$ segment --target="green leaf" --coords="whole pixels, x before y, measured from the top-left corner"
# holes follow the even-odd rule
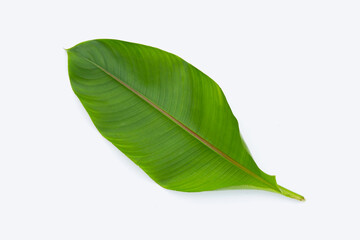
[[[180,191],[193,192],[221,189],[253,188],[276,192],[303,201],[303,197],[278,185],[274,176],[267,175],[258,168],[241,137],[237,121],[232,112],[220,87],[206,75],[177,56],[153,47],[117,40],[101,39],[83,42],[68,50],[68,64],[71,86],[85,108],[94,124],[100,133],[147,173],[152,179],[164,188]]]

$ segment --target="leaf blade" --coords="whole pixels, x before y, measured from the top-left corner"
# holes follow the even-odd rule
[[[73,89],[89,114],[101,134],[115,145],[144,170],[148,175],[165,188],[183,191],[203,191],[236,186],[252,187],[282,193],[274,177],[264,173],[257,167],[239,133],[237,121],[233,115],[224,95],[216,83],[200,71],[177,56],[158,49],[142,45],[115,40],[95,40],[82,43],[69,50],[69,73]],[[121,105],[124,94],[132,104],[137,101],[136,105],[142,109],[133,116],[129,118],[137,124],[132,124],[125,119],[118,115],[110,117],[104,110],[114,114],[114,111],[131,112],[135,111]],[[166,151],[153,144],[154,138],[159,142],[161,137],[167,139],[172,144],[165,144],[167,148],[173,151],[167,156],[171,161],[165,160],[162,151]],[[103,119],[114,121],[110,129],[122,124],[127,125],[126,129],[115,129],[116,134],[112,136],[104,127]],[[145,149],[156,155],[155,160],[148,161],[140,156],[147,156]],[[126,132],[130,135],[138,134],[134,143],[120,134]],[[142,113],[155,110],[161,115],[152,112],[147,118],[136,119]],[[109,100],[108,96],[113,96],[108,92],[121,90],[122,96],[116,95],[115,99]],[[162,119],[162,123],[154,124],[154,119],[166,118],[177,125],[176,127]],[[134,147],[132,152],[126,149],[123,142],[130,142]],[[184,153],[179,146],[193,153],[179,157],[179,152]],[[149,122],[153,121],[151,127],[135,125]],[[166,175],[163,180],[164,172],[158,169],[165,169],[173,173]],[[150,130],[156,125],[161,134]],[[176,141],[165,138],[170,134]],[[80,79],[84,87],[77,85]],[[78,66],[71,61],[78,60]],[[146,142],[140,147],[139,142]],[[144,100],[142,104],[137,100]],[[136,151],[139,156],[133,154]],[[225,158],[228,162],[222,162]],[[120,84],[116,86],[115,81]],[[187,139],[184,134],[188,134]],[[194,139],[189,139],[191,135]]]

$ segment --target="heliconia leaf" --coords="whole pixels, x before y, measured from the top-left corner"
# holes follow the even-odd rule
[[[231,110],[221,89],[213,80],[193,66],[175,55],[153,47],[118,40],[101,39],[83,42],[67,50],[69,75],[72,87],[99,132],[148,174],[156,182],[164,188],[180,191],[193,192],[221,189],[234,189],[249,188],[273,191],[303,201],[303,197],[278,185],[274,176],[267,175],[258,168],[240,135],[238,123]]]

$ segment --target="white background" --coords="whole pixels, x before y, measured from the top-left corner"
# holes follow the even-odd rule
[[[308,239],[360,239],[359,227],[360,107],[360,1],[118,1],[3,1],[0,5],[0,82],[0,240],[21,239],[87,239]],[[194,65],[214,79],[222,88],[240,125],[240,129],[257,163],[265,172],[276,175],[279,184],[306,196],[307,202],[300,202],[272,193],[250,190],[183,193],[162,189],[98,133],[71,89],[67,73],[67,57],[64,50],[82,41],[96,38],[113,38],[154,46],[176,54]]]

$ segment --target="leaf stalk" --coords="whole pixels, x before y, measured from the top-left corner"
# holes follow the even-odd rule
[[[285,196],[301,201],[305,201],[305,198],[303,196],[296,193],[279,185],[278,184],[279,190],[280,188],[282,194]]]

